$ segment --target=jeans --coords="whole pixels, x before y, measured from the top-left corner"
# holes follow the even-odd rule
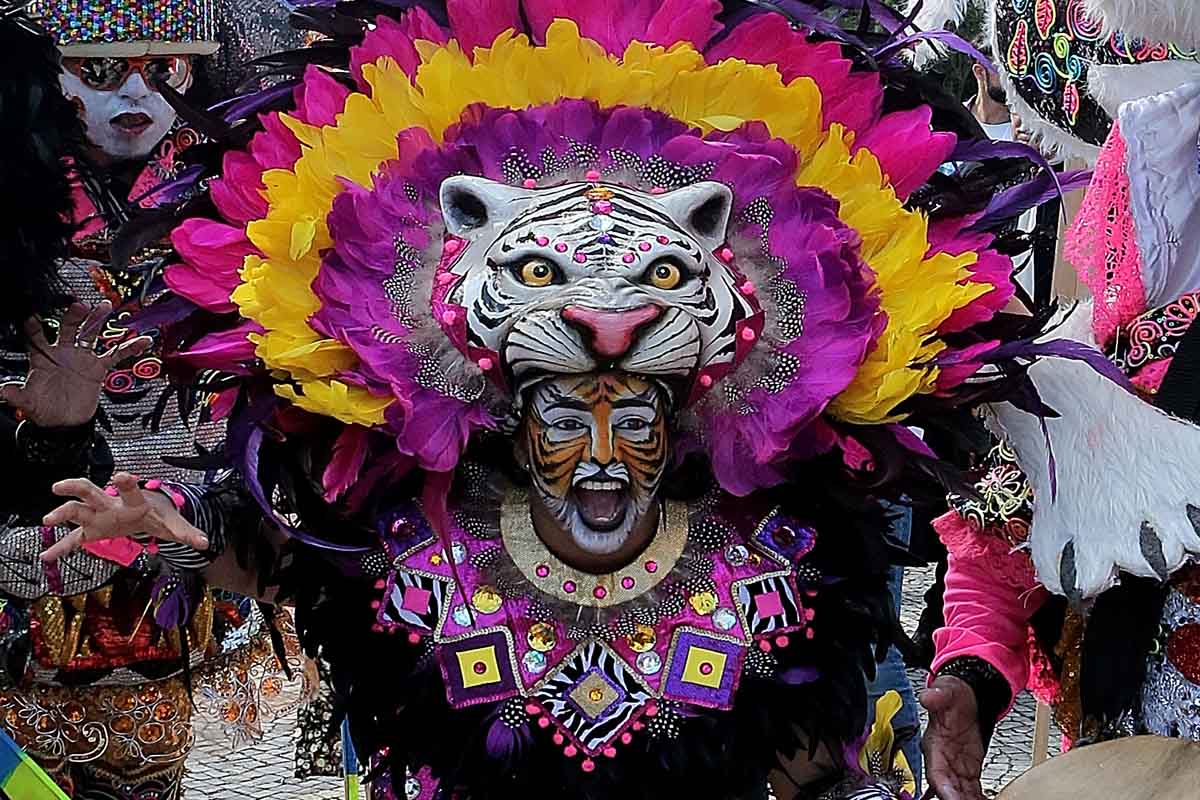
[[[889,650],[884,661],[878,665],[876,679],[868,686],[871,710],[869,717],[873,720],[875,701],[889,690],[896,690],[902,698],[902,707],[891,722],[898,736],[909,734],[908,740],[903,744],[902,749],[917,782],[917,796],[921,795],[922,781],[922,757],[920,747],[920,724],[916,697],[902,657],[898,649],[893,646]],[[907,546],[911,533],[911,509],[895,509],[903,512],[892,528],[890,538]],[[892,567],[889,575],[888,586],[894,606],[898,614],[902,598],[903,567]]]

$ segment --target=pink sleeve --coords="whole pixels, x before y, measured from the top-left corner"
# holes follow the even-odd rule
[[[1013,697],[1027,686],[1030,666],[1028,620],[1047,598],[1047,592],[1037,583],[1029,557],[1022,551],[1014,551],[999,537],[980,532],[954,511],[935,521],[934,526],[949,551],[948,570],[945,581],[945,626],[934,634],[936,655],[931,676],[946,662],[962,656],[974,656],[985,660],[1000,672],[1012,689]]]

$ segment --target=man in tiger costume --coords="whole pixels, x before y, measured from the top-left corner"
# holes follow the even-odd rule
[[[1010,207],[967,215],[928,181],[972,128],[966,114],[949,129],[916,98],[921,88],[874,69],[857,35],[824,24],[815,38],[803,26],[824,17],[801,1],[791,15],[751,3],[495,3],[455,0],[409,6],[366,20],[362,3],[335,3],[310,12],[334,37],[289,93],[264,94],[245,108],[273,109],[228,132],[247,147],[230,153],[172,238],[180,258],[165,274],[175,296],[154,310],[172,338],[174,371],[221,369],[231,416],[228,455],[248,507],[196,500],[202,517],[257,512],[288,537],[275,568],[251,574],[225,557],[228,576],[274,587],[296,601],[302,641],[325,661],[378,798],[558,796],[594,800],[680,796],[720,800],[779,797],[908,798],[916,788],[890,724],[899,701],[885,696],[870,727],[866,685],[894,629],[886,588],[889,516],[882,502],[916,489],[915,465],[944,470],[907,428],[1021,383],[1026,342],[1001,345],[1020,323],[993,324],[1011,296],[1011,262],[991,247]],[[86,542],[188,528],[177,512],[82,481],[61,488],[75,498],[52,515]],[[902,40],[900,17],[881,19]],[[998,363],[1003,381],[980,371]]]

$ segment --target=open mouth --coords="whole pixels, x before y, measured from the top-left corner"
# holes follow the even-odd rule
[[[619,527],[624,520],[628,507],[628,494],[624,481],[606,479],[587,479],[576,485],[573,490],[578,511],[583,522],[590,528],[597,531],[608,531]]]
[[[115,128],[121,132],[133,136],[137,136],[144,132],[152,126],[153,122],[152,118],[143,113],[122,113],[110,120],[110,124]]]

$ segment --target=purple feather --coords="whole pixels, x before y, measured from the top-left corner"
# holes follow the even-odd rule
[[[491,716],[491,722],[488,728],[485,739],[485,749],[490,758],[511,763],[532,740],[528,725],[524,723],[516,728],[510,727],[503,719],[498,709]]]
[[[778,675],[781,681],[790,685],[797,686],[814,682],[820,678],[820,671],[813,667],[794,667],[783,671]]]

